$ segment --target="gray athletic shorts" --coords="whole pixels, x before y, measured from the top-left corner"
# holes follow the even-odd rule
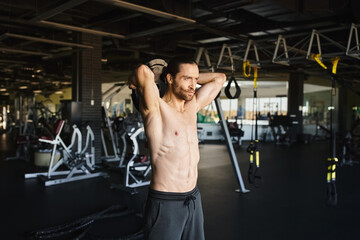
[[[184,193],[162,192],[151,189],[150,188],[145,208],[144,225],[145,239],[152,240],[204,240],[203,216],[201,200],[199,189],[196,187],[192,191]]]

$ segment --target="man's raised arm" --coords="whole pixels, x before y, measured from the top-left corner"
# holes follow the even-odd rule
[[[226,75],[222,73],[200,73],[199,76],[197,83],[198,84],[202,85],[198,90],[196,93],[197,108],[197,112],[198,111],[206,106],[212,102],[217,95],[221,89],[223,85],[226,80]]]
[[[133,72],[129,77],[129,88],[138,90],[139,97],[140,109],[141,113],[145,116],[150,112],[156,109],[158,109],[159,105],[159,99],[160,97],[158,89],[155,83],[155,79],[154,74],[149,67],[145,65],[141,65],[133,71]]]

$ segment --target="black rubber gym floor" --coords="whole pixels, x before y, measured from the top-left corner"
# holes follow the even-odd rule
[[[270,239],[360,239],[360,166],[343,166],[337,170],[337,186],[339,203],[337,207],[326,207],[326,161],[328,154],[328,142],[314,142],[310,145],[295,145],[288,148],[277,146],[271,143],[261,143],[260,157],[263,181],[261,187],[255,187],[248,184],[246,178],[249,156],[246,152],[247,143],[243,143],[243,148],[235,148],[246,187],[250,192],[243,195],[234,191],[238,186],[225,144],[200,144],[201,160],[199,166],[199,179],[198,184],[201,191],[205,221],[205,232],[207,240]],[[44,188],[37,180],[24,180],[24,173],[36,170],[32,164],[20,160],[4,161],[5,156],[15,155],[2,137],[0,148],[0,214],[1,220],[0,239],[22,239],[30,232],[70,222],[98,212],[114,205],[121,205],[141,214],[147,191],[147,186],[140,189],[138,194],[134,195],[118,190],[110,189],[110,183],[120,181],[114,173],[109,179],[98,178]],[[140,226],[140,219],[135,213],[125,217],[111,219],[98,223],[93,235],[104,236],[126,235],[137,231]]]

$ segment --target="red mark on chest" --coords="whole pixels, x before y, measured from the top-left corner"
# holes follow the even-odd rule
[[[178,136],[180,134],[176,131],[175,130],[175,135]]]

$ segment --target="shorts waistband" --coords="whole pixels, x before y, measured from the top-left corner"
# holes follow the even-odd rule
[[[192,196],[195,196],[199,191],[198,187],[196,186],[194,189],[188,192],[181,193],[175,192],[167,192],[159,191],[149,188],[149,197],[154,198],[165,200],[172,200],[179,201],[183,201],[187,199]]]

